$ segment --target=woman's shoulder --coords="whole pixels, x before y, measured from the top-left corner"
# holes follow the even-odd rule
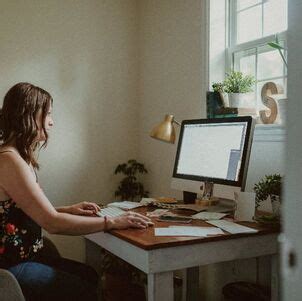
[[[26,165],[26,163],[20,155],[17,150],[11,147],[0,147],[0,175],[7,172],[7,169],[11,170],[12,169],[25,167]]]
[[[4,147],[0,147],[0,160],[4,161],[9,160],[19,160],[21,157],[19,153],[16,148],[10,147],[6,147],[6,146]]]
[[[19,156],[19,153],[17,149],[15,147],[11,146],[2,146],[1,144],[0,149],[0,154],[10,154],[8,153],[14,154],[18,154]]]

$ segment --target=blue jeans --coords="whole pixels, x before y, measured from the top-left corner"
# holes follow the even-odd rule
[[[26,301],[70,300],[74,301],[78,300],[97,301],[97,289],[98,275],[92,268],[84,264],[64,258],[57,258],[53,259],[49,258],[45,258],[37,261],[29,261],[7,268],[16,278],[20,285]]]

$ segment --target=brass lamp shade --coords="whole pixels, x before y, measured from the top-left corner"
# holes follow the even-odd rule
[[[175,129],[173,123],[174,121],[175,123],[174,116],[172,115],[166,115],[164,121],[162,122],[158,125],[154,127],[150,134],[151,137],[162,141],[174,144],[176,135],[175,134]]]

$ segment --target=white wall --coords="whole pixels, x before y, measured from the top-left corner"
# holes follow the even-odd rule
[[[301,285],[302,269],[302,244],[301,240],[302,230],[302,221],[301,217],[302,207],[301,197],[302,191],[301,183],[302,171],[302,158],[301,153],[302,149],[301,140],[301,118],[302,114],[301,87],[302,62],[301,58],[302,46],[302,25],[301,21],[302,7],[302,2],[299,0],[289,0],[288,18],[289,22],[288,37],[288,104],[289,108],[288,113],[288,125],[287,129],[288,139],[286,157],[286,170],[287,170],[285,182],[285,199],[283,207],[283,218],[284,222],[283,227],[284,238],[282,248],[282,293],[282,300],[291,301],[297,301],[302,299],[302,289]],[[293,260],[290,259],[290,252],[292,256]],[[290,265],[291,260],[294,263]]]
[[[215,82],[222,82],[225,78],[226,66],[226,56],[225,52],[227,44],[227,29],[226,2],[228,1],[222,0],[208,0],[210,8],[209,11],[210,15],[209,26],[209,77],[210,89],[214,81]]]
[[[154,126],[161,121],[166,113],[173,114],[178,122],[184,119],[201,118],[205,113],[205,93],[202,92],[202,88],[205,84],[206,79],[203,75],[205,68],[202,64],[202,50],[208,41],[202,39],[202,14],[202,1],[198,0],[183,1],[179,0],[146,0],[139,2],[140,38],[139,44],[140,48],[140,63],[139,67],[140,73],[139,93],[140,109],[140,145],[139,154],[141,161],[145,162],[150,171],[147,184],[152,196],[181,196],[179,192],[170,190],[170,183],[176,149],[176,145],[162,143],[149,137],[149,133]]]
[[[99,202],[112,200],[117,181],[113,174],[116,164],[137,156],[138,130],[136,119],[138,115],[137,88],[138,66],[137,53],[137,2],[130,0],[101,1],[95,0],[84,1],[78,0],[33,1],[2,1],[0,15],[0,60],[1,80],[0,91],[1,99],[12,85],[20,81],[26,81],[36,84],[49,91],[54,99],[54,116],[55,126],[51,134],[49,146],[40,156],[41,165],[40,182],[46,194],[54,205],[72,204],[79,201],[88,200]],[[84,246],[82,238],[57,236],[53,238],[60,249],[62,255],[81,260],[84,258]]]

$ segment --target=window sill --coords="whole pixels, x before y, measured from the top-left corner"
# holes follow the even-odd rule
[[[285,142],[286,138],[286,130],[285,126],[278,124],[256,124],[255,130],[254,133],[254,142]]]

